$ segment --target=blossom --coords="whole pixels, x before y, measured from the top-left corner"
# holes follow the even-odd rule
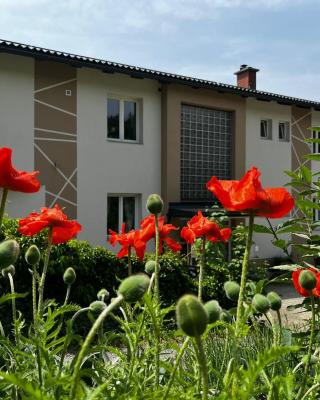
[[[177,231],[179,228],[171,224],[165,224],[165,220],[164,216],[158,217],[159,233],[159,253],[162,253],[163,247],[164,242],[172,251],[176,252],[181,250],[182,246],[177,242],[168,236],[172,231]],[[155,237],[155,215],[150,215],[142,220],[140,225],[142,231],[141,236],[146,242]]]
[[[320,297],[320,271],[314,268],[309,268],[305,269],[298,269],[292,272],[292,279],[294,286],[296,290],[301,296],[306,297],[311,297],[312,295],[316,297]],[[302,272],[307,270],[310,271],[315,277],[317,281],[316,287],[312,290],[307,290],[303,288],[299,282],[299,277]]]
[[[253,211],[255,215],[271,218],[279,218],[288,214],[294,206],[294,200],[290,193],[285,188],[263,188],[259,179],[261,173],[256,167],[252,167],[244,176],[240,181],[230,180],[219,180],[213,176],[206,186],[218,199],[225,208],[230,211]]]
[[[139,259],[143,260],[146,248],[146,241],[141,239],[141,230],[131,230],[126,233],[125,230],[125,224],[122,224],[121,234],[109,229],[110,236],[108,240],[113,247],[117,242],[121,245],[121,249],[117,254],[118,259],[129,255],[129,249],[133,248],[135,250],[136,254]]]
[[[187,226],[183,228],[181,232],[181,236],[187,243],[192,244],[196,238],[203,237],[212,242],[225,242],[229,240],[231,233],[231,228],[226,228],[220,229],[218,225],[214,222],[203,216],[202,212],[198,210],[198,214],[194,216],[187,222]]]
[[[37,192],[40,188],[40,184],[36,177],[39,173],[38,171],[31,172],[19,171],[15,169],[12,165],[12,149],[8,148],[0,148],[0,187],[8,190],[29,193]]]
[[[49,208],[45,207],[41,208],[41,212],[39,213],[34,212],[29,214],[26,218],[19,220],[19,226],[18,231],[23,235],[28,236],[32,236],[47,228],[52,228],[52,243],[55,244],[63,243],[75,237],[82,228],[78,222],[73,220],[68,220],[66,215],[62,211],[60,207],[56,204],[53,208]]]

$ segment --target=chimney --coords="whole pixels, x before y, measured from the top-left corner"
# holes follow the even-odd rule
[[[245,64],[244,64],[240,66],[240,70],[235,73],[237,77],[237,86],[244,88],[252,89],[256,90],[256,73],[260,70],[249,66]]]

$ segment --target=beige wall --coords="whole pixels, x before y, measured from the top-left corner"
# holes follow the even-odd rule
[[[162,177],[161,181],[162,195],[166,203],[180,201],[180,155],[181,117],[181,104],[186,104],[206,107],[234,112],[234,127],[233,131],[234,139],[234,169],[234,178],[239,179],[245,171],[245,99],[239,96],[224,94],[204,89],[195,89],[180,85],[169,85],[162,86]]]

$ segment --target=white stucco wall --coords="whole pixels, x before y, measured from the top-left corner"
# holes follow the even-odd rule
[[[30,58],[5,54],[0,54],[0,147],[9,147],[13,149],[13,164],[18,170],[34,171],[34,104],[33,100],[34,84],[34,60]],[[20,217],[24,216],[31,211],[35,210],[44,205],[44,191],[42,190],[35,194],[31,194],[9,193],[6,211],[11,217]]]
[[[320,127],[320,111],[312,111],[312,127]],[[311,164],[311,168],[314,173],[319,172],[320,172],[320,161],[312,161]],[[310,148],[312,152],[313,148],[312,144],[311,143]]]
[[[134,194],[141,195],[141,215],[145,215],[145,204],[147,196],[151,193],[160,193],[161,187],[161,97],[158,89],[160,85],[156,81],[135,79],[119,74],[108,74],[88,69],[79,69],[77,78],[78,82],[78,129],[78,220],[83,226],[83,231],[79,238],[88,240],[92,243],[106,246],[107,194]],[[107,141],[106,137],[107,131],[106,105],[107,98],[109,94],[132,97],[141,101],[143,109],[143,144]]]
[[[255,166],[259,168],[262,174],[261,181],[264,187],[282,187],[290,180],[283,171],[286,170],[291,170],[291,141],[287,142],[281,142],[278,138],[278,126],[279,122],[291,121],[291,107],[278,104],[274,102],[263,102],[252,99],[247,99],[246,126],[246,169],[248,170],[251,166]],[[270,235],[258,234],[254,234],[254,243],[259,247],[259,251],[253,255],[257,255],[261,258],[267,258],[277,256],[284,256],[284,252],[272,245]],[[265,140],[260,138],[260,119],[272,119],[272,140]],[[256,223],[261,224],[268,224],[264,218],[257,218]],[[275,225],[282,221],[278,219],[271,219],[272,224]]]

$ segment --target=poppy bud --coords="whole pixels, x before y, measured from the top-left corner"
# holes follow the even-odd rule
[[[209,323],[213,323],[219,320],[220,315],[221,311],[221,308],[218,302],[219,301],[213,300],[210,301],[204,304],[204,307],[208,315],[208,317]]]
[[[2,270],[2,275],[7,278],[10,273],[12,277],[13,276],[15,275],[15,269],[14,265],[10,265],[10,266],[3,269]]]
[[[252,304],[253,306],[256,311],[260,313],[266,313],[270,308],[270,303],[266,296],[265,296],[261,294],[257,294],[253,297]]]
[[[239,284],[233,281],[228,281],[224,283],[224,288],[227,298],[233,301],[237,301],[239,296],[240,288]]]
[[[29,247],[25,254],[25,259],[28,264],[33,266],[38,264],[40,260],[40,252],[37,246],[35,245],[33,245]]]
[[[110,293],[104,288],[103,288],[97,293],[97,297],[100,301],[104,301],[108,299],[110,295]]]
[[[125,301],[130,302],[135,302],[141,299],[146,292],[149,286],[150,280],[148,276],[144,274],[138,274],[129,277],[123,280],[118,289],[118,294],[121,294],[124,298]]]
[[[182,330],[186,335],[193,337],[201,336],[204,332],[206,328],[208,321],[208,316],[207,312],[202,304],[195,296],[191,295],[185,295],[178,301],[176,309],[177,324]]]
[[[0,244],[0,268],[2,269],[7,267],[15,263],[16,262],[19,255],[20,250],[18,242],[14,240],[10,239],[11,240],[6,240],[1,243]]]
[[[317,281],[316,277],[314,273],[308,270],[303,270],[300,274],[298,279],[299,283],[303,289],[307,290],[311,290],[315,288],[317,284]]]
[[[72,267],[68,267],[70,268],[67,268],[63,275],[63,279],[64,283],[68,285],[72,285],[75,282],[76,278],[76,274],[73,268]]]
[[[156,265],[156,262],[154,260],[150,260],[146,262],[145,267],[145,272],[149,274],[150,274],[154,273]]]
[[[91,312],[95,315],[97,316],[98,315],[106,308],[106,304],[104,302],[100,301],[95,301],[91,303],[89,307]]]
[[[281,307],[282,303],[281,297],[275,292],[269,292],[267,295],[267,299],[269,300],[270,304],[270,308],[275,311],[279,311]]]
[[[159,195],[157,194],[150,194],[147,200],[146,207],[149,212],[156,215],[161,214],[162,211],[164,206],[163,201]]]
[[[223,310],[220,315],[220,320],[226,322],[230,323],[232,321],[232,317],[230,313],[228,312],[230,311],[224,310]]]

